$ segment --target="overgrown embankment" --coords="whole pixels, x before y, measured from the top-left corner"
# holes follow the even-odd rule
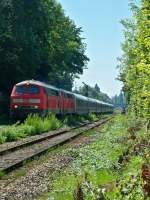
[[[34,114],[35,115],[29,115],[27,119],[22,123],[18,122],[15,124],[14,125],[0,126],[0,144],[7,142],[10,142],[19,140],[26,137],[36,135],[41,134],[48,131],[59,129],[60,127],[63,128],[70,126],[74,126],[86,120],[93,121],[100,119],[101,116],[95,115],[96,114],[91,114],[84,116],[73,116],[71,115],[65,116],[60,119],[59,119],[52,114],[44,118]]]
[[[150,194],[149,187],[150,189],[150,165],[149,160],[150,156],[149,147],[150,147],[149,140],[149,132],[145,132],[144,124],[128,119],[124,116],[119,115],[101,130],[90,131],[84,136],[90,139],[86,139],[84,145],[79,145],[71,146],[63,151],[63,153],[72,157],[73,161],[71,165],[64,170],[55,173],[53,178],[50,181],[50,192],[39,199],[46,199],[48,198],[58,200],[94,200],[103,199],[122,200],[126,199],[139,200],[146,199]]]

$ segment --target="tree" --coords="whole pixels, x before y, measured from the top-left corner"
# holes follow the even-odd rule
[[[78,28],[71,19],[65,15],[61,5],[55,0],[6,0],[1,0],[0,3],[0,69],[0,90],[4,95],[9,96],[12,86],[17,82],[27,79],[36,79],[47,82],[66,89],[71,90],[74,78],[83,73],[84,68],[89,60],[85,53],[86,45],[85,45],[81,36],[82,30],[79,26]]]
[[[110,98],[107,94],[103,93],[99,90],[99,87],[97,87],[95,90],[95,86],[93,87],[92,87],[88,85],[88,97],[97,99],[105,102],[112,103],[112,102]],[[84,85],[80,87],[78,92],[77,90],[76,92],[85,96],[87,96],[87,85]],[[97,84],[95,85],[99,86]]]
[[[125,29],[125,39],[124,43],[122,47],[124,54],[120,60],[120,67],[121,71],[120,78],[124,83],[124,89],[128,105],[128,109],[130,113],[132,112],[138,117],[143,117],[150,118],[150,86],[149,82],[150,78],[150,39],[149,41],[150,35],[150,2],[147,0],[141,0],[141,6],[137,7],[136,5],[132,4],[133,17],[130,21],[126,20],[122,21]]]
[[[122,92],[121,90],[119,95],[114,95],[116,96],[112,97],[112,102],[115,107],[118,107],[125,108],[126,105],[125,100],[124,94],[123,91]]]
[[[96,92],[99,93],[100,93],[100,89],[98,85],[99,84],[95,84],[95,86],[94,87]]]

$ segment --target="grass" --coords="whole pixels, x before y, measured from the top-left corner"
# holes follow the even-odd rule
[[[67,126],[72,127],[73,126],[77,126],[78,124],[83,122],[84,120],[85,122],[85,116],[73,115],[66,115],[68,116],[64,116],[64,118],[62,120],[64,125]]]
[[[144,130],[141,125],[141,130],[135,131],[136,136],[136,140],[129,139],[131,133],[127,130],[131,127],[136,126],[136,122],[129,121],[125,116],[120,115],[115,117],[111,122],[104,126],[102,133],[98,134],[97,131],[92,133],[90,132],[85,134],[86,137],[91,137],[95,134],[96,140],[89,144],[83,146],[79,148],[71,148],[64,150],[64,153],[73,157],[74,158],[72,164],[66,169],[58,173],[56,172],[55,176],[53,177],[49,193],[40,198],[40,200],[50,199],[59,200],[75,200],[79,199],[90,200],[104,199],[115,200],[125,200],[129,199],[134,200],[143,200],[144,198],[140,173],[141,171],[141,166],[144,160],[143,154],[135,155],[131,153],[128,158],[129,159],[120,163],[119,160],[124,154],[127,150],[132,149],[132,147],[142,139],[146,139],[148,135],[144,134]]]
[[[51,130],[55,130],[61,127],[61,122],[54,116],[56,115],[50,115],[44,118],[41,118],[40,116],[33,114],[35,115],[29,115],[27,119],[26,119],[24,123],[25,125],[34,127],[33,134],[38,134]]]
[[[64,119],[60,120],[53,114],[49,115],[44,118],[43,118],[36,114],[32,114],[34,115],[29,115],[25,121],[21,124],[18,121],[16,124],[5,126],[0,126],[0,144],[2,144],[6,142],[10,142],[20,140],[18,139],[24,138],[28,136],[31,136],[44,133],[49,131],[58,129],[63,126],[64,127],[66,127],[71,126],[69,127],[75,126],[82,122],[86,120],[93,121],[97,120],[99,117],[93,114],[91,114],[84,116],[77,116],[69,115],[62,118]]]
[[[17,123],[13,125],[0,127],[0,144],[4,143],[5,142],[10,142],[18,140],[25,137],[34,135],[43,133],[48,131],[53,130],[60,128],[61,124],[61,123],[54,115],[50,115],[44,118],[39,117],[41,116],[35,115],[29,115],[25,122],[21,124]]]
[[[26,171],[22,169],[22,170],[17,171],[15,174],[15,178],[18,178],[26,175]]]
[[[1,171],[0,172],[0,179],[1,179],[5,176],[5,172]]]

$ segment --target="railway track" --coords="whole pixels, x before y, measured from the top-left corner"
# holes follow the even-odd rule
[[[62,128],[63,129],[56,130],[41,134],[42,135],[37,135],[28,137],[19,141],[13,142],[3,143],[5,144],[0,145],[0,155],[2,155],[9,151],[13,151],[21,147],[33,144],[49,138],[51,138],[57,135],[59,135],[63,133],[65,133],[86,125],[90,123],[88,122],[89,123],[80,124],[82,125],[71,128],[66,129]]]
[[[110,120],[113,117],[110,117],[93,123],[89,123],[83,124],[79,127],[77,127],[67,130],[62,129],[62,130],[55,131],[38,136],[34,136],[24,140],[20,142],[15,142],[9,145],[10,146],[4,145],[0,145],[0,171],[3,171],[8,172],[14,169],[19,166],[25,161],[30,159],[44,152],[53,147],[57,146],[66,142],[89,130],[90,130],[103,124]]]

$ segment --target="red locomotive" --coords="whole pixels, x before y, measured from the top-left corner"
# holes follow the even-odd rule
[[[110,104],[106,103],[93,99],[80,95],[60,89],[59,89],[48,84],[43,83],[39,81],[32,80],[28,80],[19,83],[15,85],[12,91],[11,95],[10,112],[12,117],[21,117],[31,113],[38,113],[43,116],[49,113],[62,114],[86,114],[91,112],[96,113],[112,113],[113,111],[113,106]]]

